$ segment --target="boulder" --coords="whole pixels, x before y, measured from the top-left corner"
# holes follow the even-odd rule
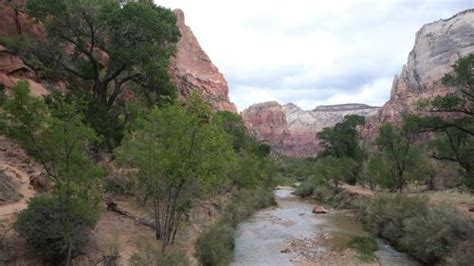
[[[313,213],[318,214],[324,214],[328,213],[328,210],[322,206],[315,206],[312,211]]]

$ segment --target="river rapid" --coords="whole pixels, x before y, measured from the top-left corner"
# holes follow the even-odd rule
[[[330,210],[328,214],[313,214],[312,210],[315,205],[292,194],[293,189],[288,187],[282,187],[274,191],[278,206],[259,211],[248,220],[238,225],[235,235],[235,245],[234,258],[231,266],[243,265],[247,266],[254,265],[270,265],[274,266],[295,265],[360,265],[361,263],[354,251],[346,249],[353,236],[366,236],[367,234],[357,220],[346,212]],[[377,240],[380,249],[376,252],[377,260],[369,265],[420,265],[407,255],[396,251],[392,247],[382,240]]]

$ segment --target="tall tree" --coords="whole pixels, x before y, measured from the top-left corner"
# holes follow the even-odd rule
[[[363,150],[359,142],[359,137],[357,127],[365,123],[365,119],[363,116],[355,115],[349,115],[344,117],[343,121],[339,122],[333,128],[325,128],[320,132],[317,135],[324,147],[324,151],[321,155],[321,157],[330,156],[334,156],[337,158],[347,158],[357,163],[358,167],[352,167],[353,174],[347,175],[345,181],[354,186],[359,178],[364,158]]]
[[[430,114],[417,119],[422,132],[427,131],[438,133],[438,137],[432,143],[435,150],[431,157],[439,160],[456,162],[464,171],[465,184],[474,189],[474,54],[470,54],[458,60],[454,66],[452,73],[446,74],[442,80],[445,85],[456,88],[455,92],[442,96],[438,96],[432,100],[422,101],[418,102],[418,107],[423,110]]]
[[[105,106],[111,107],[123,93],[125,87],[130,88],[142,88],[138,92],[152,102],[160,99],[159,95],[174,96],[174,90],[168,79],[168,67],[170,56],[175,52],[175,45],[179,38],[179,31],[176,25],[176,16],[168,9],[156,6],[150,1],[129,2],[122,4],[115,0],[30,0],[27,4],[28,14],[43,24],[46,28],[48,48],[54,52],[57,65],[71,81],[80,83],[91,89],[95,97]]]
[[[156,232],[156,238],[162,240],[163,248],[172,243],[180,224],[186,217],[193,201],[204,191],[208,191],[225,180],[234,158],[231,141],[229,137],[222,128],[213,123],[213,115],[209,108],[200,97],[193,95],[186,106],[170,106],[154,110],[147,116],[140,120],[136,131],[129,135],[117,152],[118,156],[125,164],[137,169],[139,180],[147,194],[146,196],[152,199],[155,218]]]
[[[377,154],[375,160],[371,166],[371,168],[383,171],[382,174],[377,175],[387,179],[383,181],[389,188],[398,189],[401,193],[407,182],[409,171],[416,171],[417,163],[421,157],[420,149],[414,145],[416,133],[413,122],[407,119],[401,129],[389,123],[385,124],[380,128],[379,135],[376,140],[376,143],[382,154]]]

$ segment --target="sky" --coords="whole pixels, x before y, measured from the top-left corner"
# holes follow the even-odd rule
[[[351,103],[363,103],[376,106],[383,105],[389,98],[391,86],[394,76],[400,72],[407,60],[408,54],[413,47],[416,33],[423,24],[450,17],[460,11],[474,7],[474,0],[270,0],[154,0],[157,4],[165,7],[182,9],[185,14],[186,24],[190,26],[204,50],[224,75],[229,84],[229,95],[240,111],[253,104],[268,101],[277,101],[282,104],[293,103],[308,111],[320,105]]]

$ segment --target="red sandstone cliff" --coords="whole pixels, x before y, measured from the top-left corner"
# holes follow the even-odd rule
[[[177,86],[180,97],[184,99],[194,91],[198,91],[202,93],[204,97],[211,105],[214,109],[228,111],[236,113],[237,109],[234,104],[230,101],[228,94],[228,85],[223,75],[212,62],[202,48],[190,28],[186,25],[183,11],[178,9],[174,11],[178,19],[178,26],[181,34],[181,38],[177,45],[177,52],[175,58],[172,58],[170,69],[170,76],[173,83]]]
[[[176,55],[171,61],[169,71],[171,80],[176,86],[181,99],[184,100],[190,95],[192,91],[199,91],[214,109],[237,112],[235,105],[230,102],[228,95],[228,87],[225,78],[213,64],[207,55],[200,46],[196,38],[188,26],[185,25],[184,16],[182,10],[175,10],[178,20],[178,26],[182,37],[178,43]],[[12,87],[17,81],[23,79],[29,81],[33,95],[42,95],[48,93],[48,81],[42,80],[37,74],[35,70],[28,66],[17,56],[0,44],[0,82],[8,89]],[[43,34],[43,30],[38,24],[34,24],[20,8],[14,8],[4,0],[0,0],[0,37],[17,36],[21,34],[33,38],[42,38]],[[15,0],[14,3],[20,7],[24,0]]]
[[[293,157],[307,157],[316,156],[321,149],[316,134],[326,127],[331,127],[342,120],[347,115],[355,114],[368,117],[376,114],[379,108],[358,104],[350,104],[326,106],[321,106],[309,111],[305,111],[293,104],[281,105],[276,102],[268,102],[251,106],[242,112],[241,115],[247,127],[254,136],[259,140],[269,144],[278,152],[285,155]]]

